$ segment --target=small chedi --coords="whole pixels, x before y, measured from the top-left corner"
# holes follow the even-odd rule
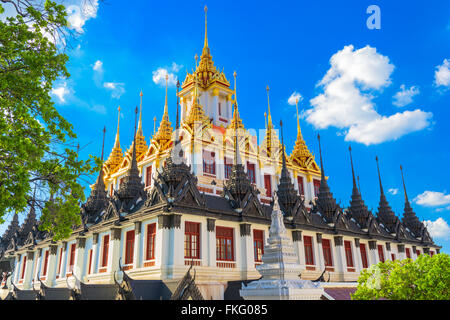
[[[279,206],[277,194],[275,192],[273,211],[271,215],[271,225],[269,231],[268,245],[264,246],[264,253],[262,257],[262,264],[255,267],[262,276],[262,278],[258,280],[251,282],[246,286],[243,284],[239,294],[246,300],[319,300],[324,293],[324,291],[319,282],[313,282],[310,280],[301,280],[299,276],[303,268],[299,265],[297,256],[292,242],[288,236],[283,220],[283,215]]]

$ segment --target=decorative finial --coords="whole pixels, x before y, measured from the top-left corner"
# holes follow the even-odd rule
[[[409,202],[407,194],[406,189],[404,178],[403,173],[402,165],[400,165],[401,174],[402,176],[402,180],[404,191],[405,198],[405,202]]]
[[[166,75],[165,78],[166,82],[165,80],[166,84],[166,91],[165,102],[165,106],[164,113],[168,112],[167,111],[167,105],[168,107],[167,99],[168,99],[167,95],[168,85],[168,81],[169,77],[167,73]]]
[[[319,151],[320,157],[321,169],[322,181],[325,181],[325,176],[323,167],[323,163],[321,150],[320,135],[319,133],[317,136],[319,144]]]
[[[205,14],[205,32],[204,47],[207,48],[208,46],[207,29],[207,7],[206,4],[204,8]]]
[[[237,74],[235,70],[233,74],[234,78],[234,86],[235,102],[237,108],[237,95],[236,86],[236,82]]]
[[[141,89],[140,96],[140,113],[139,118],[138,131],[138,135],[143,135],[142,132],[142,98],[143,94]]]
[[[298,133],[302,132],[301,131],[299,121],[298,105],[299,100],[300,99],[296,98],[296,107],[297,117]]]
[[[120,129],[120,114],[121,108],[122,107],[118,106],[118,120],[116,136],[115,141],[114,148],[120,149],[120,139],[119,135]]]
[[[177,106],[176,123],[176,129],[179,129],[179,93],[180,83],[178,78],[177,81],[177,86],[176,84],[177,90],[176,94],[177,98]]]
[[[378,156],[376,156],[377,167],[379,180],[380,187],[380,191],[383,196],[384,193],[382,185],[380,171],[379,169]]]
[[[272,127],[272,121],[270,109],[270,105],[269,92],[270,89],[268,85],[267,84],[266,90],[267,90],[268,106],[268,127]]]
[[[196,62],[196,69],[198,66],[198,62],[197,64],[198,59],[198,55],[196,53],[194,57],[194,58]]]
[[[154,135],[156,132],[156,115],[153,120],[154,120]]]
[[[353,184],[353,188],[357,188],[356,183],[354,169],[352,158],[352,151],[351,153],[352,149],[350,145],[349,147],[349,149],[351,164],[352,174]]]
[[[106,132],[106,126],[104,126],[103,133],[103,139],[102,148],[101,159],[103,163],[104,149],[105,134]]]

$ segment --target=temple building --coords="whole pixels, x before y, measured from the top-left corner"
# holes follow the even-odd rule
[[[384,193],[378,160],[380,198],[378,211],[375,215],[366,206],[356,182],[350,148],[349,177],[353,181],[350,202],[346,209],[338,205],[328,185],[319,137],[320,167],[303,138],[297,110],[297,138],[290,156],[286,151],[281,130],[275,130],[270,108],[270,90],[267,86],[268,101],[262,142],[258,145],[257,138],[245,126],[238,110],[249,106],[239,106],[235,72],[233,88],[224,73],[215,66],[208,40],[205,6],[205,30],[203,50],[199,62],[196,56],[195,69],[178,85],[175,126],[169,118],[167,95],[167,78],[164,112],[158,128],[149,139],[144,136],[142,92],[139,114],[136,109],[135,132],[127,150],[120,140],[120,107],[114,146],[98,175],[87,201],[80,208],[82,224],[74,228],[70,237],[62,241],[53,241],[51,235],[39,230],[39,221],[33,206],[21,226],[16,213],[0,242],[0,261],[11,263],[11,273],[5,271],[2,286],[10,291],[9,298],[43,298],[92,299],[96,298],[115,299],[172,299],[189,297],[195,299],[225,299],[236,296],[243,283],[260,278],[256,266],[260,265],[269,234],[275,192],[283,217],[287,235],[292,242],[298,264],[301,268],[300,279],[355,284],[361,270],[381,261],[407,258],[416,259],[419,254],[438,254],[441,247],[434,243],[426,228],[413,211],[407,196],[404,182],[405,206],[402,220],[393,212]]]

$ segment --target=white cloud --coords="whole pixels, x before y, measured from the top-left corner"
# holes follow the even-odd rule
[[[403,83],[400,87],[401,90],[396,93],[393,98],[394,98],[393,104],[396,106],[401,107],[405,106],[413,102],[413,97],[421,92],[419,90],[416,86],[411,86],[408,90]]]
[[[176,86],[177,80],[177,76],[173,73],[169,73],[167,69],[165,68],[159,67],[158,69],[152,72],[153,76],[152,79],[155,84],[161,85],[165,85],[165,80],[167,74],[168,76],[168,86]]]
[[[440,65],[436,67],[435,76],[435,85],[438,86],[443,86],[450,87],[450,59],[444,59],[443,63]]]
[[[450,237],[450,227],[446,221],[441,217],[438,218],[438,219],[434,221],[428,220],[425,221],[425,225],[426,225],[431,237],[436,238],[449,239]]]
[[[350,45],[345,47],[332,56],[330,60],[331,67],[318,85],[323,87],[323,92],[309,101],[314,108],[305,111],[307,121],[320,130],[332,126],[345,130],[345,141],[353,141],[369,145],[397,139],[408,133],[423,129],[429,125],[432,114],[418,110],[399,113],[389,116],[379,114],[373,101],[374,93],[380,91],[391,83],[390,76],[394,69],[394,65],[389,62],[389,58],[378,53],[375,48],[369,46],[356,50]]]
[[[107,90],[111,90],[111,97],[118,99],[124,92],[125,94],[124,83],[105,82],[103,85]]]
[[[424,193],[418,195],[414,200],[417,204],[425,206],[438,206],[449,205],[450,203],[450,195],[447,195],[441,192],[429,191],[422,192]]]
[[[182,65],[178,65],[177,63],[173,62],[172,65],[171,70],[176,73],[184,66]]]
[[[299,102],[303,100],[303,98],[301,94],[295,91],[294,91],[288,99],[288,104],[292,105],[296,105],[296,100],[298,99]]]
[[[66,101],[66,97],[70,92],[68,88],[67,89],[67,84],[65,81],[63,84],[55,88],[52,88],[51,93],[52,95],[56,96],[59,100],[60,103],[65,103]]]
[[[391,194],[394,195],[398,194],[398,189],[396,188],[391,188],[387,191]]]
[[[98,0],[79,0],[66,7],[68,8],[66,9],[67,13],[67,20],[69,24],[69,28],[74,29],[80,33],[84,33],[84,26],[86,21],[92,18],[96,18],[98,9],[98,4],[99,6]]]
[[[103,71],[103,65],[102,61],[98,60],[97,60],[94,65],[93,68],[94,71],[102,73]]]
[[[430,112],[425,112],[418,109],[413,111],[406,111],[402,113],[397,113],[388,117],[382,116],[368,122],[358,124],[351,126],[345,138],[346,141],[353,141],[362,143],[366,145],[377,144],[387,141],[396,140],[406,134],[424,129],[430,125],[433,114]]]

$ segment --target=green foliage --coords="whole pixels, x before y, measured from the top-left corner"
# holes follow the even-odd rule
[[[74,151],[76,135],[73,131],[73,126],[58,113],[50,97],[53,83],[57,78],[66,78],[70,76],[65,66],[68,59],[67,55],[60,52],[55,44],[57,40],[64,42],[64,30],[67,25],[65,6],[46,0],[43,7],[41,3],[34,5],[32,1],[25,7],[18,7],[16,16],[0,22],[0,202],[0,223],[6,213],[12,211],[22,212],[32,202],[31,198],[32,190],[37,187],[41,197],[34,202],[42,210],[41,229],[50,231],[56,240],[70,236],[70,227],[80,224],[79,203],[85,199],[80,179],[83,175],[92,174],[95,169],[91,160],[83,161],[77,159],[77,152]],[[53,205],[48,202],[50,196],[54,199]]]
[[[379,299],[400,300],[450,300],[450,256],[441,252],[431,257],[426,254],[422,254],[414,261],[410,259],[381,262],[362,271],[358,281],[358,286],[356,291],[352,296],[353,300],[375,300]]]

